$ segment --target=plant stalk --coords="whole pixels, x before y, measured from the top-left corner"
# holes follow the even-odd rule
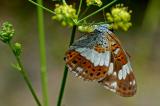
[[[38,27],[39,37],[40,53],[40,63],[41,67],[40,68],[41,76],[42,92],[43,102],[43,106],[49,106],[49,102],[48,89],[48,82],[47,69],[46,54],[45,39],[44,23],[43,10],[41,7],[37,7],[38,19]],[[37,0],[37,2],[39,5],[43,5],[43,4],[42,0]]]
[[[16,55],[14,51],[14,49],[11,44],[10,41],[8,44],[9,46],[12,51],[12,52],[14,55],[17,61],[20,68],[19,72],[20,72],[29,89],[33,97],[37,104],[37,106],[42,106],[39,100],[37,95],[36,94],[31,82],[29,79],[27,72],[25,71],[23,65],[20,60],[19,56]]]
[[[62,82],[61,83],[61,87],[59,93],[58,101],[57,102],[57,106],[61,106],[62,100],[64,93],[64,91],[66,83],[68,73],[68,69],[66,65],[65,66],[63,76]],[[75,36],[76,30],[76,26],[73,26],[72,31],[70,42],[69,46],[73,43]]]

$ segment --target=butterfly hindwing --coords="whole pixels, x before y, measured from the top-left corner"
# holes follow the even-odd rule
[[[112,52],[110,67],[112,64],[112,63],[114,64],[112,74],[107,75],[103,80],[99,81],[103,86],[112,91],[117,93],[118,94],[122,96],[128,97],[129,96],[133,96],[136,92],[136,81],[130,64],[128,55],[126,54],[121,45],[119,40],[112,34],[114,33],[110,33],[110,36],[108,36],[109,41],[111,45],[111,54]]]

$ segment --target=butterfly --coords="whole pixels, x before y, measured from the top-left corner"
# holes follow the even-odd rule
[[[89,33],[82,33],[83,36],[81,37],[77,40],[71,45],[66,53],[65,58],[66,64],[69,70],[76,76],[85,80],[94,81],[96,81],[107,89],[121,96],[126,97],[130,97],[134,95],[135,95],[137,87],[136,80],[133,71],[131,67],[130,60],[129,61],[130,56],[128,54],[122,47],[121,43],[113,32],[109,30],[108,26],[105,24],[101,25],[95,25],[95,28],[93,32]]]

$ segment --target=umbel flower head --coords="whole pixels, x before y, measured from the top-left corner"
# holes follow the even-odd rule
[[[132,23],[130,22],[131,18],[131,11],[128,11],[128,8],[123,6],[123,4],[119,4],[117,5],[115,6],[117,7],[112,8],[111,13],[106,13],[107,19],[110,24],[111,22],[111,27],[116,30],[116,29],[120,28],[126,31],[127,31],[130,26],[132,26]]]
[[[102,1],[100,0],[86,0],[86,2],[87,6],[93,5],[100,6],[98,7],[102,6]]]
[[[5,43],[11,42],[10,41],[12,38],[14,34],[14,32],[13,25],[7,22],[4,22],[1,27],[0,32],[0,40],[1,40]]]
[[[70,25],[68,26],[73,26],[77,20],[78,18],[78,16],[76,14],[76,10],[71,6],[73,5],[68,5],[65,3],[61,4],[63,5],[56,4],[56,7],[54,11],[56,15],[52,17],[54,18],[52,19],[54,19],[61,22],[63,26]]]

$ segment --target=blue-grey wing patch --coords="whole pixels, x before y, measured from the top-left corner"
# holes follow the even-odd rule
[[[106,35],[104,33],[98,32],[92,32],[94,33],[84,34],[84,36],[83,36],[77,40],[70,46],[69,50],[72,50],[78,48],[90,48],[91,49],[95,47],[93,46],[100,45],[103,47],[107,47],[108,45],[108,40],[106,39]]]

